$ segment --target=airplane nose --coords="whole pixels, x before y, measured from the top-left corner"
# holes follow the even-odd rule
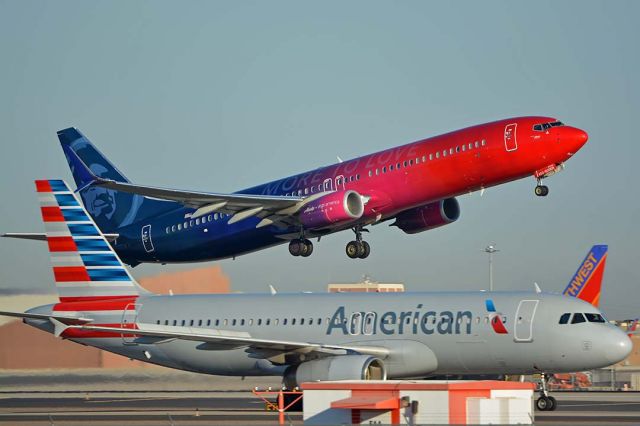
[[[632,350],[632,343],[630,338],[620,330],[614,330],[615,334],[612,338],[607,345],[605,349],[605,358],[613,364],[620,362],[628,357]]]
[[[573,145],[577,146],[578,148],[583,146],[588,140],[588,135],[585,131],[578,128],[569,127],[565,130],[567,130],[567,138],[569,142]]]

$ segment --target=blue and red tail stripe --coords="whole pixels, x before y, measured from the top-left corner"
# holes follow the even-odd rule
[[[130,300],[140,295],[140,290],[98,228],[76,197],[69,189],[65,182],[60,180],[40,180],[35,182],[39,197],[40,205],[53,265],[53,271],[61,303],[91,302],[118,299]]]

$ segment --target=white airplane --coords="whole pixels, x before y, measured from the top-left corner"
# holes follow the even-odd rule
[[[606,321],[596,307],[574,297],[536,292],[440,292],[406,293],[249,294],[155,295],[141,288],[131,276],[96,225],[63,180],[38,181],[40,203],[60,302],[31,309],[26,312],[0,312],[5,315],[23,318],[25,323],[59,337],[135,359],[173,368],[209,374],[244,376],[279,375],[288,386],[316,380],[418,378],[438,374],[519,374],[573,372],[608,366],[627,358],[632,345],[626,334]],[[547,394],[544,380],[537,407],[544,410],[556,408],[555,400]]]

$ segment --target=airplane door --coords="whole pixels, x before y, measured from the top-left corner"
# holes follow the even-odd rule
[[[143,225],[141,232],[141,238],[143,245],[144,248],[147,253],[151,253],[155,250],[153,244],[151,237],[151,225],[149,224],[144,226]]]
[[[515,151],[517,148],[517,139],[516,135],[517,123],[513,123],[505,126],[504,133],[504,139],[505,147],[506,151]]]
[[[142,304],[131,303],[126,305],[122,316],[121,324],[121,328],[135,329],[136,325],[137,317]],[[123,343],[127,345],[136,345],[135,339],[137,336],[129,334],[122,333],[121,336]]]
[[[515,321],[514,338],[515,342],[533,342],[533,321],[539,300],[521,300],[517,309]]]

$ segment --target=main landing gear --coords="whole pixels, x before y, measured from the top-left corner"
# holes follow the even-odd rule
[[[537,179],[537,184],[534,190],[535,195],[543,197],[547,196],[549,192],[549,188],[545,185],[541,185],[541,179]]]
[[[540,397],[536,401],[536,408],[541,411],[552,411],[556,410],[557,406],[557,402],[555,398],[548,395],[547,384],[549,377],[544,373],[541,374],[540,393]]]
[[[307,257],[311,255],[313,251],[313,243],[309,240],[305,238],[294,239],[294,240],[290,241],[289,246],[289,250],[290,254],[294,256],[298,256]]]
[[[362,225],[358,225],[352,229],[356,235],[356,241],[350,241],[346,246],[346,253],[349,258],[355,259],[357,258],[364,259],[368,257],[370,253],[370,246],[367,242],[362,239],[362,232],[368,232],[368,230],[363,229]]]

